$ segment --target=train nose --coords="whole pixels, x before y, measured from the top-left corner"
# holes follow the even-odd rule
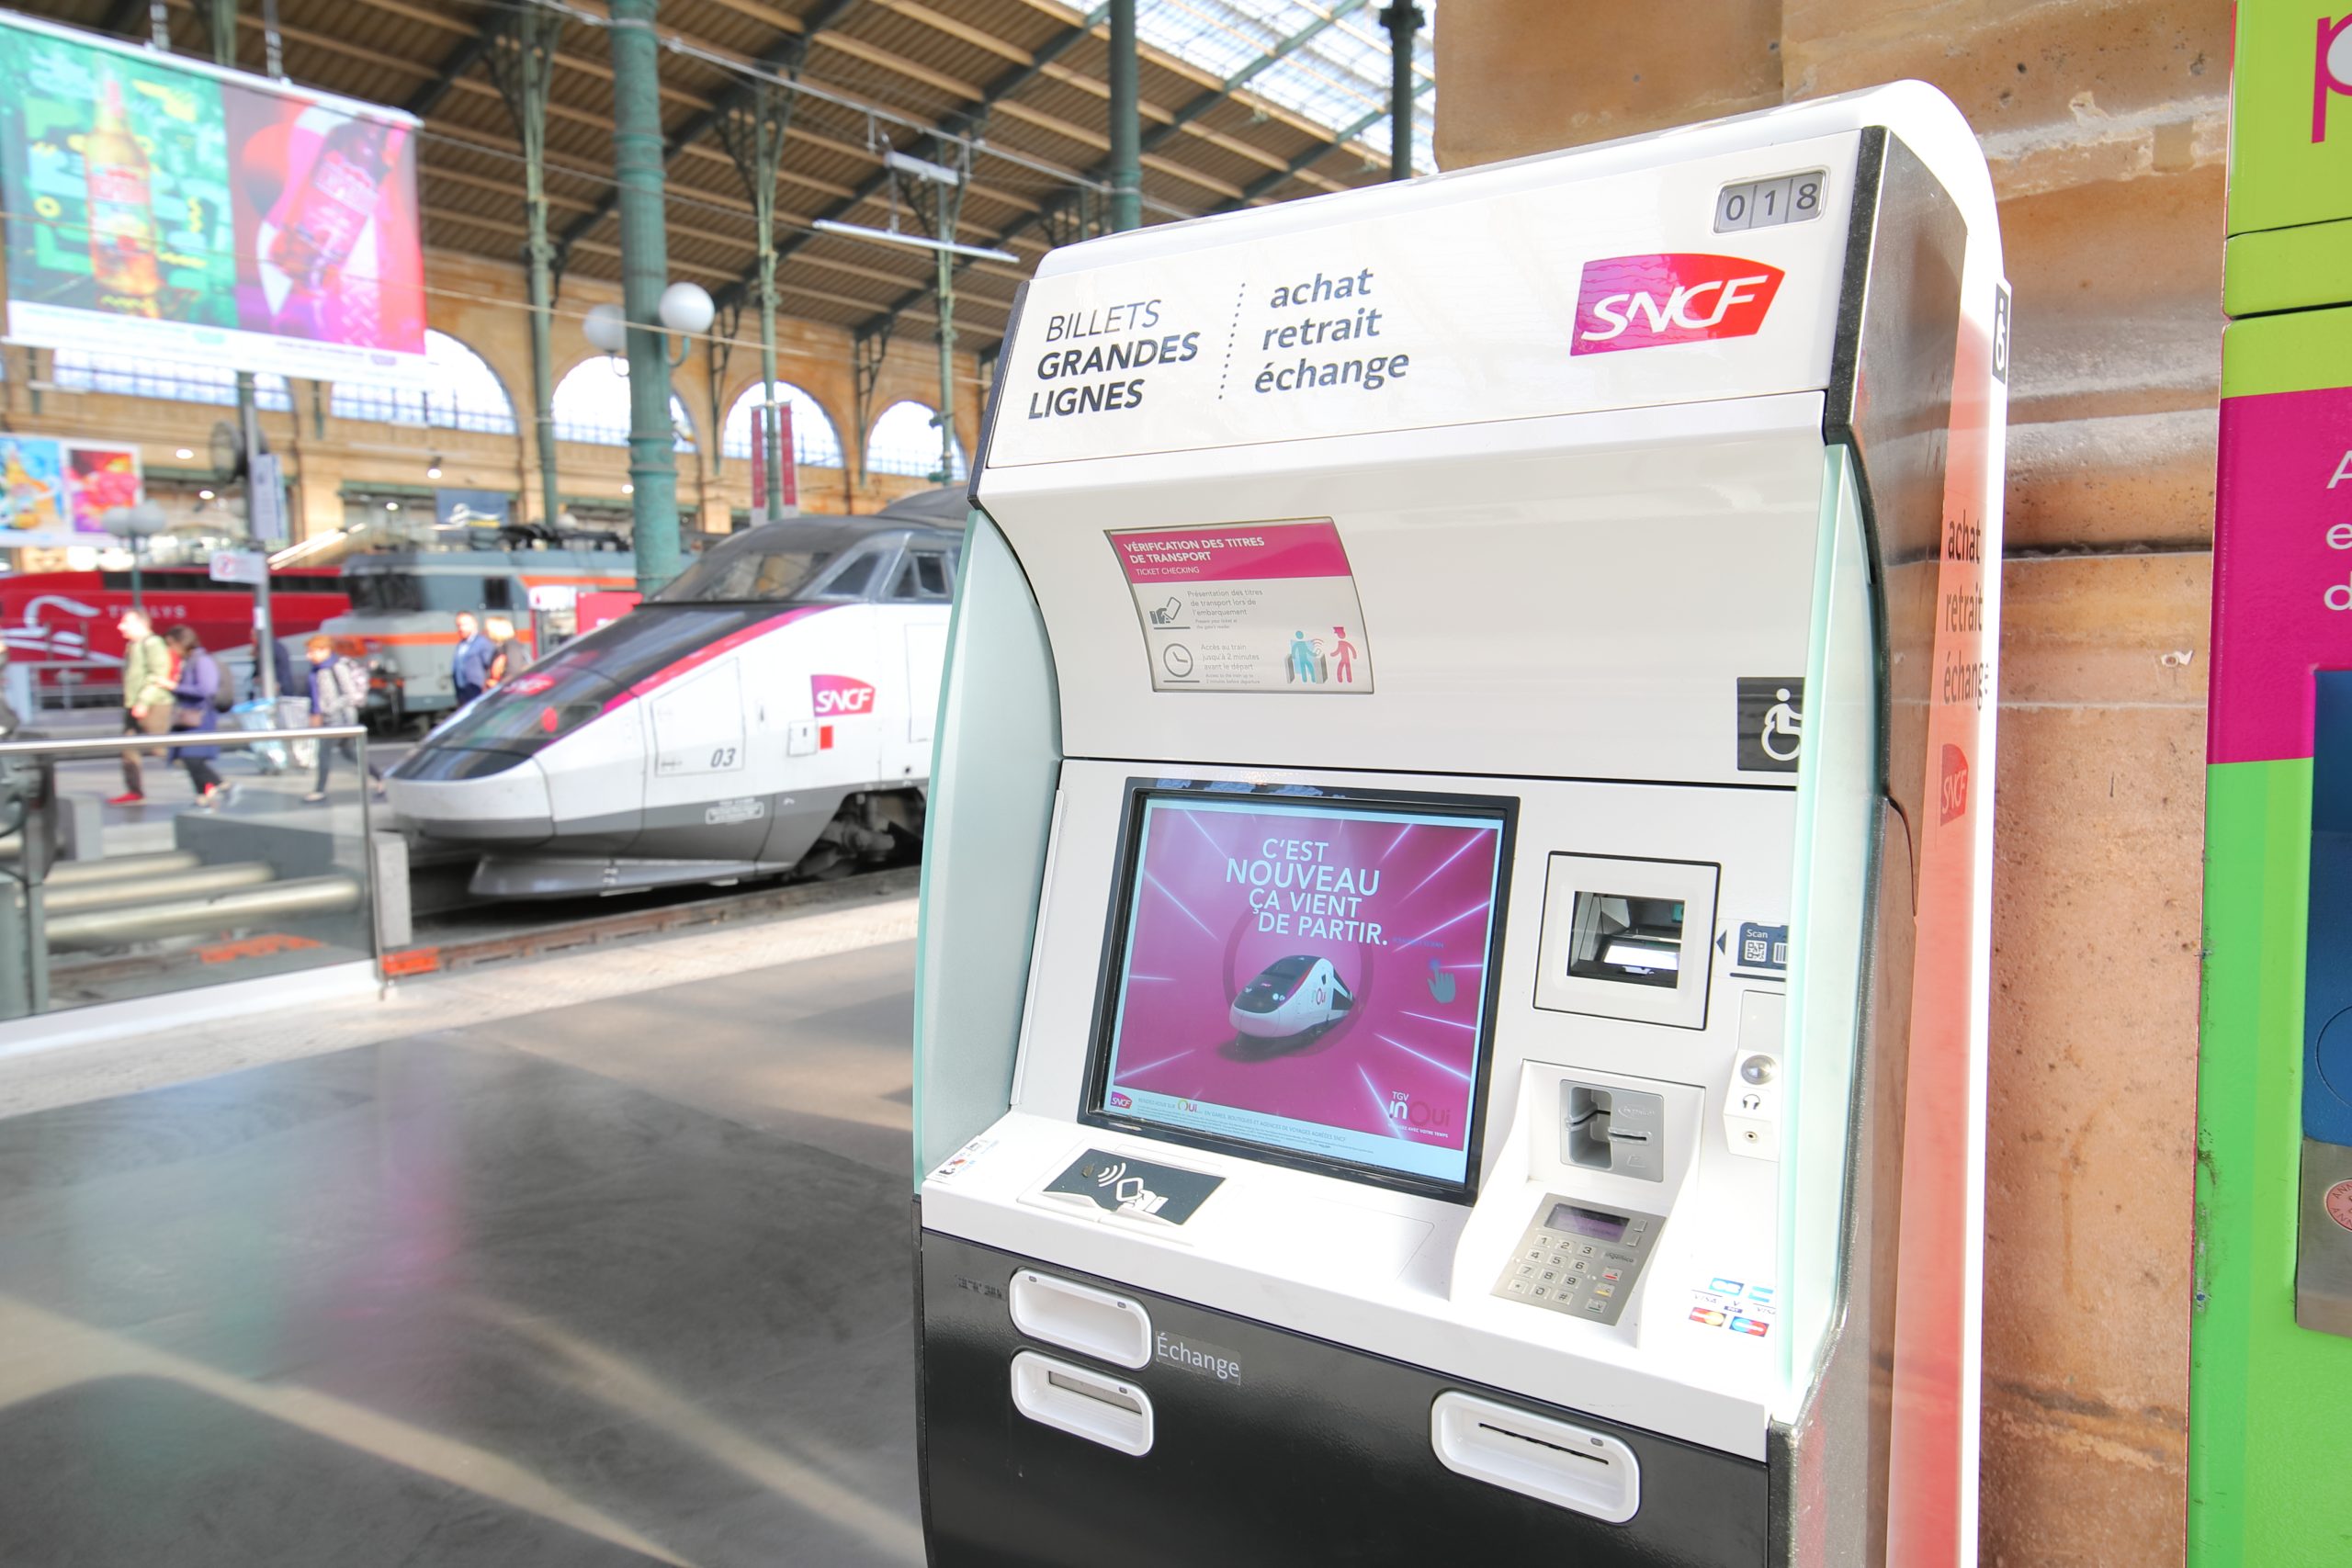
[[[554,836],[555,829],[548,775],[537,758],[515,758],[511,752],[439,748],[425,777],[405,766],[387,780],[388,802],[401,821],[429,838],[445,841],[523,846],[543,843]]]

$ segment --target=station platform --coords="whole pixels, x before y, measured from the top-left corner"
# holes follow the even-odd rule
[[[0,1562],[226,1568],[261,1562],[590,1568],[627,1564],[919,1564],[923,1555],[917,1496],[908,1198],[914,901],[843,886],[841,897],[785,919],[415,981],[390,995],[175,1026],[165,998],[151,1034],[0,1058]]]

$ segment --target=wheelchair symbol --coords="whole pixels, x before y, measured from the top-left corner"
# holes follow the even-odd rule
[[[1758,742],[1765,754],[1775,761],[1789,762],[1797,760],[1802,749],[1802,713],[1791,704],[1792,691],[1785,686],[1775,690],[1776,702],[1766,710]],[[1787,742],[1785,750],[1775,742],[1782,738]]]

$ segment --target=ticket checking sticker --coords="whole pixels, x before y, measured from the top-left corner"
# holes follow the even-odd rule
[[[1374,688],[1373,663],[1352,571],[1335,524],[1327,519],[1182,529],[1113,531],[1108,535],[1132,592],[1155,691],[1201,690],[1321,694],[1369,694]]]

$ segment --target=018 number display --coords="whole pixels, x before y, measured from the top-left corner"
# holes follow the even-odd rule
[[[1713,230],[1719,232],[1760,229],[1812,220],[1821,216],[1826,170],[1724,186],[1717,197]]]

